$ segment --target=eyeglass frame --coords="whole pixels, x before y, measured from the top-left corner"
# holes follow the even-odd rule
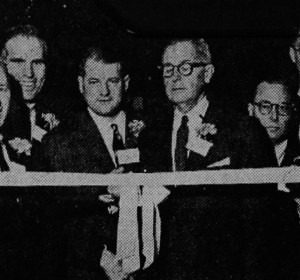
[[[300,46],[297,47],[293,45],[290,47],[296,52],[300,53]]]
[[[165,76],[163,73],[163,77],[169,78],[173,76],[175,67],[180,74],[180,75],[185,76],[189,76],[193,74],[194,68],[201,67],[205,67],[211,63],[196,62],[192,62],[184,61],[177,65],[174,65],[170,63],[163,64],[158,66],[159,71],[160,70],[164,70],[164,67],[168,65],[171,66],[172,66],[172,74],[169,76]],[[180,67],[187,64],[191,67],[190,73],[189,74],[185,74],[181,73]]]
[[[273,109],[273,107],[275,107],[278,114],[278,115],[283,116],[289,116],[289,114],[284,114],[280,113],[280,109],[279,111],[280,106],[282,106],[281,104],[273,103],[267,102],[269,103],[257,102],[253,102],[253,105],[257,106],[259,111],[262,115],[270,115]],[[271,106],[270,107],[270,111],[267,113],[263,113],[261,107],[263,104]],[[284,105],[290,107],[291,113],[294,111],[295,111],[295,107],[293,103],[290,104]]]

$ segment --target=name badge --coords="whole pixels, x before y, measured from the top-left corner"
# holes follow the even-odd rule
[[[135,149],[131,149],[119,150],[116,152],[116,156],[117,154],[119,164],[124,164],[139,163],[140,161],[140,156],[139,149],[137,148],[133,148]]]
[[[41,142],[43,137],[45,136],[46,133],[47,135],[47,131],[43,129],[38,126],[34,126],[33,132],[32,134],[32,138],[33,138],[38,141]]]
[[[212,143],[202,139],[202,138],[197,137],[199,138],[194,138],[193,140],[188,142],[186,146],[186,148],[205,157],[208,153],[210,149],[213,145]]]

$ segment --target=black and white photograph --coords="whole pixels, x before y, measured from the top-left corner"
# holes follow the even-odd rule
[[[2,0],[0,4],[0,279],[11,280],[300,280],[300,3],[295,0],[280,1],[238,0],[143,0]]]

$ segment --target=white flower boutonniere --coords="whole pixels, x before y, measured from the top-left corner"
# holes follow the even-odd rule
[[[215,125],[216,124],[206,123],[202,123],[200,127],[198,128],[196,128],[196,134],[197,136],[203,138],[201,139],[206,140],[210,142],[211,142],[211,138],[212,136],[217,134],[217,129]]]
[[[128,124],[128,125],[130,133],[135,137],[138,138],[138,137],[142,130],[146,127],[145,123],[141,120],[134,120],[132,121]]]
[[[47,124],[47,125],[49,129],[50,130],[51,130],[59,125],[60,121],[56,118],[55,114],[51,113],[42,113],[42,117]]]
[[[206,156],[213,145],[213,136],[217,134],[217,129],[215,125],[210,123],[201,123],[200,126],[196,127],[195,132],[195,134],[192,134],[186,147],[190,150],[201,155],[205,157]]]
[[[8,142],[11,147],[15,150],[16,150],[17,154],[19,155],[23,153],[25,153],[25,155],[29,156],[31,155],[31,151],[32,145],[28,140],[19,138],[18,137],[11,140],[8,141]]]

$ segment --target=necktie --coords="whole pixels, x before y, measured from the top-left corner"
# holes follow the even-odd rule
[[[177,132],[177,137],[175,153],[175,163],[176,171],[183,171],[185,168],[187,156],[187,150],[186,145],[188,141],[189,129],[187,123],[188,125],[188,117],[184,115],[182,118],[181,124]]]
[[[34,106],[35,105],[29,107],[30,118],[31,130],[31,140],[33,137],[33,133],[35,128],[36,120],[36,111]]]
[[[119,150],[124,150],[125,148],[122,138],[118,129],[118,126],[116,124],[112,124],[111,126],[113,131],[113,138],[112,147],[115,154],[115,159],[117,167],[119,166],[118,160],[116,152]]]
[[[3,145],[4,145],[1,139],[0,142],[0,167],[1,171],[9,171],[9,167],[5,159],[3,149]],[[2,137],[1,135],[0,137]]]

